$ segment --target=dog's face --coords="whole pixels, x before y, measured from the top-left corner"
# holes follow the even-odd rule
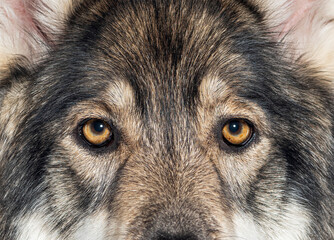
[[[268,34],[261,15],[253,6],[236,2],[208,1],[180,1],[169,3],[161,1],[85,1],[69,19],[60,42],[42,63],[33,70],[12,69],[2,98],[2,134],[1,185],[6,193],[3,199],[3,220],[16,223],[12,226],[0,224],[8,236],[24,239],[34,236],[30,227],[44,226],[42,232],[55,238],[94,239],[312,239],[315,235],[330,236],[329,212],[324,211],[324,205],[331,206],[333,186],[328,179],[333,176],[332,150],[333,142],[332,96],[313,71],[290,65]],[[13,214],[22,216],[18,221]]]

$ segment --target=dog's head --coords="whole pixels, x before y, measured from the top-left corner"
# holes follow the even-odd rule
[[[330,207],[333,187],[329,179],[333,170],[332,156],[333,140],[332,97],[325,82],[305,64],[290,65],[265,23],[265,17],[254,5],[233,1],[85,1],[65,7],[70,11],[59,19],[58,33],[46,35],[42,27],[37,28],[38,36],[49,44],[47,54],[30,68],[17,63],[6,68],[6,76],[2,82],[0,185],[5,193],[2,199],[3,223],[0,229],[9,236],[29,237],[29,227],[39,224],[59,238],[97,239],[298,239],[321,231],[329,235],[326,205]]]

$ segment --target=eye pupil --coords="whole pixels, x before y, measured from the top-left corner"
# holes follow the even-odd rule
[[[99,133],[103,132],[105,128],[104,123],[102,121],[98,120],[97,120],[95,121],[94,121],[92,125],[94,130],[95,131]]]
[[[229,127],[229,131],[234,134],[238,132],[240,129],[240,123],[236,121],[232,121],[231,123],[230,121]]]

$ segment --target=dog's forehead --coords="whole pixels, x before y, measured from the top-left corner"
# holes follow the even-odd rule
[[[103,71],[110,72],[113,78],[120,79],[129,82],[141,106],[153,99],[155,105],[164,102],[188,105],[193,104],[193,99],[198,96],[199,89],[205,90],[206,86],[202,81],[210,75],[218,75],[214,79],[221,81],[233,81],[238,73],[248,71],[248,64],[243,52],[246,48],[241,46],[254,37],[248,29],[249,25],[244,24],[236,9],[220,2],[213,5],[217,8],[212,8],[210,3],[206,1],[201,2],[181,1],[177,3],[160,5],[153,3],[141,5],[140,2],[130,4],[120,12],[117,11],[117,3],[111,4],[105,7],[106,15],[102,21],[99,17],[90,27],[84,28],[85,40],[92,39],[89,49],[93,56],[92,63]],[[214,91],[211,85],[207,87]],[[245,42],[240,43],[238,38]]]
[[[181,1],[157,4],[161,1],[118,1],[103,2],[104,7],[99,8],[101,12],[88,11],[90,6],[76,13],[80,19],[75,21],[76,26],[71,20],[64,42],[54,56],[56,64],[46,67],[44,74],[55,76],[48,78],[53,84],[46,83],[50,87],[50,95],[60,100],[55,94],[61,89],[62,94],[66,94],[62,99],[73,99],[79,101],[101,95],[106,104],[119,105],[118,108],[125,112],[133,105],[148,120],[172,123],[179,128],[188,129],[183,123],[187,122],[187,117],[193,117],[197,110],[197,102],[202,101],[210,101],[221,100],[227,96],[227,89],[233,88],[233,94],[237,95],[241,85],[245,83],[256,74],[254,64],[261,64],[261,53],[263,46],[257,30],[256,18],[248,10],[216,0],[212,6],[210,1]],[[266,69],[261,66],[260,70]]]

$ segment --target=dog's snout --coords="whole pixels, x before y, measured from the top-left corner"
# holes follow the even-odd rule
[[[201,214],[194,211],[192,211],[190,207],[186,207],[182,208],[174,206],[168,209],[157,214],[153,221],[149,225],[148,229],[147,229],[143,239],[158,240],[206,240],[210,239],[208,232],[207,225],[203,218],[200,218]]]
[[[156,236],[152,238],[154,239],[151,240],[196,240],[200,239],[194,234],[190,233],[185,234],[183,233],[173,233],[173,234],[166,232],[157,232]]]

